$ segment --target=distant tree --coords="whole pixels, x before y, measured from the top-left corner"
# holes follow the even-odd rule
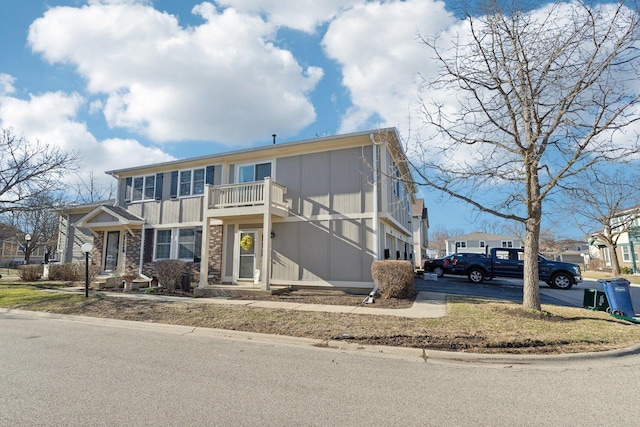
[[[625,160],[640,150],[637,136],[620,140],[624,130],[640,119],[636,109],[640,103],[640,86],[636,85],[640,66],[638,43],[640,23],[636,9],[623,3],[586,4],[580,1],[549,3],[533,11],[529,3],[488,1],[469,5],[479,5],[479,10],[466,10],[466,19],[460,33],[422,40],[441,69],[436,78],[425,80],[423,102],[424,126],[407,146],[419,185],[425,185],[466,202],[479,211],[521,223],[525,226],[523,308],[540,310],[538,258],[544,203],[557,195],[560,184],[599,163]]]
[[[113,183],[107,185],[103,185],[98,182],[93,171],[92,170],[86,178],[78,177],[78,181],[71,185],[72,191],[73,189],[71,196],[77,204],[90,204],[108,200],[113,198],[115,193],[115,187]]]
[[[32,209],[33,205],[30,200],[57,190],[64,190],[64,184],[61,179],[65,175],[74,171],[78,165],[78,155],[74,153],[66,153],[57,147],[46,144],[39,141],[31,142],[24,138],[16,136],[12,129],[1,129],[0,134],[0,213]]]
[[[43,248],[47,258],[56,252],[57,246],[59,216],[55,210],[55,206],[61,206],[62,200],[49,194],[41,194],[26,200],[22,209],[2,214],[2,222],[8,225],[11,229],[15,230],[15,237],[17,242],[23,249],[25,256],[25,262],[29,263],[32,254],[39,248]],[[28,234],[29,239],[25,238]]]
[[[458,228],[456,229],[446,229],[442,226],[439,226],[430,232],[429,244],[428,247],[432,250],[437,251],[438,256],[442,256],[446,255],[447,250],[446,245],[447,240],[449,240],[453,238],[464,234],[464,230]]]
[[[570,189],[566,193],[569,197],[569,201],[573,207],[574,217],[580,229],[594,241],[603,245],[609,250],[614,276],[621,273],[617,250],[619,237],[628,232],[630,227],[640,218],[640,189],[638,188],[639,176],[630,174],[620,170],[609,173],[602,171],[590,171],[585,173],[582,187],[576,186]]]

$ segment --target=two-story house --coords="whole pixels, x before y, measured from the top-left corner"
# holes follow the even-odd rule
[[[465,252],[472,253],[486,253],[489,248],[518,248],[522,247],[522,242],[517,236],[499,235],[477,232],[451,238],[445,241],[446,249],[446,255]]]
[[[638,258],[640,251],[640,206],[636,206],[619,211],[613,216],[609,227],[603,227],[603,230],[591,234],[589,238],[590,252],[593,258],[601,258],[604,262],[604,267],[609,268],[613,267],[612,255],[610,250],[607,246],[606,241],[615,242],[616,252],[618,263],[621,268],[628,268],[634,273],[639,272],[638,262]]]
[[[371,263],[379,259],[413,259],[412,212],[416,190],[396,129],[390,128],[286,143],[275,143],[253,148],[107,172],[118,181],[117,199],[112,203],[89,206],[72,206],[62,211],[59,243],[60,259],[64,262],[84,259],[79,247],[88,240],[93,243],[92,260],[99,264],[103,275],[137,274],[149,278],[155,276],[154,265],[158,260],[177,259],[188,262],[200,289],[217,284],[249,285],[267,290],[273,285],[298,287],[323,286],[342,288],[372,288]]]

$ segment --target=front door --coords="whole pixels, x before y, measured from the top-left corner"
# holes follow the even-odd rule
[[[240,246],[239,250],[238,271],[238,279],[243,280],[254,280],[254,273],[257,268],[258,256],[257,257],[258,237],[258,233],[255,231],[240,231],[239,236],[239,244]]]
[[[105,272],[116,272],[117,267],[118,263],[119,247],[120,233],[119,231],[107,231],[106,242],[105,255],[103,264]]]

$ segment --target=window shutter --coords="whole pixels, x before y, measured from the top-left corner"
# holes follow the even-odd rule
[[[161,200],[162,198],[163,186],[163,181],[164,173],[157,173],[155,179],[155,199],[157,200]]]
[[[124,201],[127,203],[131,201],[132,189],[132,177],[129,177],[125,179],[125,197]]]
[[[176,198],[178,193],[178,171],[172,171],[171,174],[171,185],[170,194],[171,198]]]
[[[202,235],[203,231],[202,228],[198,227],[196,229],[195,227],[194,246],[194,262],[201,262],[202,244]]]
[[[145,229],[144,240],[143,262],[151,262],[153,254],[153,243],[154,229]]]
[[[207,166],[205,176],[206,174],[206,179],[205,183],[208,184],[213,185],[214,183],[214,166]]]

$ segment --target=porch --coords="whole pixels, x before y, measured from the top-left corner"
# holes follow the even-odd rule
[[[204,230],[210,230],[213,224],[222,224],[227,221],[232,222],[243,220],[262,224],[261,228],[252,227],[245,230],[237,230],[235,248],[226,252],[226,256],[233,259],[233,272],[230,276],[227,269],[226,281],[234,282],[233,287],[246,286],[235,282],[253,281],[252,285],[256,290],[270,291],[271,263],[271,242],[273,217],[287,217],[289,213],[289,205],[285,199],[287,188],[274,182],[271,177],[267,177],[262,181],[214,186],[208,186],[205,192],[204,209]],[[202,295],[225,296],[226,288],[211,288],[207,280],[209,276],[209,262],[201,262],[199,291]],[[202,249],[202,260],[210,260],[211,252],[211,235],[207,231],[203,236]],[[232,292],[233,288],[227,291]]]

